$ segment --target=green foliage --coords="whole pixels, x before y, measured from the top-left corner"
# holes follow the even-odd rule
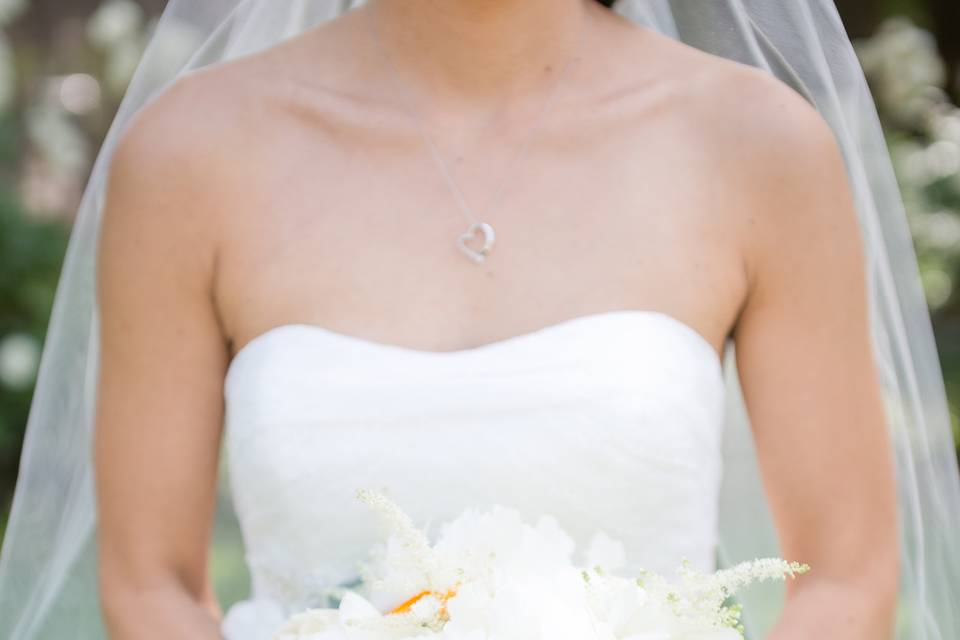
[[[877,102],[908,216],[928,303],[934,322],[958,448],[960,455],[960,349],[956,346],[960,328],[960,108],[952,102],[946,90],[948,74],[932,35],[904,17],[887,20],[874,37],[858,44],[858,52]]]
[[[908,17],[917,22],[926,24],[929,20],[929,10],[925,3],[914,0],[883,0],[882,4],[884,14]]]
[[[22,209],[14,190],[4,181],[0,186],[0,302],[0,340],[15,334],[31,337],[40,345],[44,337],[68,236],[68,228],[64,222],[27,217]],[[0,380],[0,504],[6,503],[14,483],[20,448],[32,394],[32,385],[9,385]],[[13,124],[9,119],[0,123],[0,157],[6,170],[17,155],[11,145],[17,138],[11,131]]]

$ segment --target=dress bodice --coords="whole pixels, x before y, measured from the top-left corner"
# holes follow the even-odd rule
[[[625,545],[627,575],[646,568],[670,575],[684,556],[703,571],[715,569],[725,389],[721,361],[708,341],[688,325],[658,311],[618,310],[581,316],[514,337],[473,348],[446,352],[424,351],[372,341],[305,324],[282,325],[253,339],[232,360],[225,382],[226,444],[231,486],[252,577],[253,600],[278,605],[286,614],[308,605],[321,588],[350,582],[357,574],[357,565],[383,534],[373,513],[355,497],[359,487],[383,490],[429,532],[468,507],[498,504],[515,508],[531,521],[543,514],[554,515],[582,549],[598,529]]]

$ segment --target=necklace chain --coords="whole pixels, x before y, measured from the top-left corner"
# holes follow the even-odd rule
[[[398,71],[387,52],[379,33],[373,11],[370,11],[368,23],[371,37],[390,71],[390,81],[397,93],[406,93],[408,98],[400,101],[401,106],[414,123],[432,158],[461,211],[471,224],[468,230],[457,238],[457,247],[469,258],[477,263],[483,263],[493,247],[495,236],[493,226],[479,218],[472,209],[439,150],[427,131],[423,116],[413,107],[413,101],[400,85]],[[572,67],[585,38],[585,26],[581,25],[578,47],[567,60],[538,112],[537,117],[526,138],[508,165],[508,169],[516,169],[525,157],[549,109],[568,70]],[[491,210],[498,210],[503,204],[511,178],[517,172],[508,170],[501,181],[491,204]],[[467,243],[479,237],[483,239],[483,246],[479,250],[471,248]]]

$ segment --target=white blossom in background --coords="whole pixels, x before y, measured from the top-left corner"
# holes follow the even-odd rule
[[[157,32],[158,18],[148,20],[140,6],[130,0],[106,0],[88,21],[87,36],[92,45],[106,55],[106,66],[103,79],[104,88],[113,95],[119,96],[126,90],[144,55],[146,48],[150,47],[148,66],[141,70],[144,83],[149,86],[158,86],[164,84],[180,70],[205,36],[193,25],[177,20],[173,15],[167,18],[162,31]]]
[[[34,338],[26,334],[20,333],[6,335],[0,342],[0,385],[12,390],[19,391],[27,389],[34,380],[36,375],[40,356],[40,346]]]
[[[106,0],[89,19],[86,26],[87,36],[93,46],[104,53],[106,57],[106,67],[103,80],[106,87],[112,94],[121,95],[128,85],[142,56],[147,40],[145,32],[146,18],[144,11],[139,5],[131,0]]]
[[[934,136],[939,139],[948,140],[960,144],[960,107],[952,106],[941,113],[936,114],[931,118],[930,129]]]
[[[145,19],[144,11],[139,5],[131,0],[106,0],[96,11],[87,22],[87,36],[94,46],[103,51],[107,51],[124,41],[139,38]]]
[[[28,0],[0,0],[0,113],[4,112],[10,107],[13,100],[16,88],[16,67],[14,61],[13,51],[8,39],[2,29],[18,18],[28,6]]]
[[[4,27],[10,24],[24,12],[28,8],[29,4],[28,0],[0,0],[0,27]]]
[[[194,25],[170,16],[165,22],[162,31],[156,31],[157,20],[152,20],[147,29],[147,36],[150,41],[149,55],[141,72],[147,85],[163,84],[181,70],[207,36]]]
[[[957,285],[956,275],[960,270],[960,212],[945,203],[960,202],[960,109],[952,103],[946,89],[947,77],[945,64],[940,57],[934,37],[905,18],[888,20],[874,37],[857,45],[857,51],[879,106],[892,126],[888,127],[889,145],[899,181],[914,241],[919,253],[921,274],[928,305],[935,311],[951,302]]]
[[[939,110],[929,119],[929,132],[936,140],[949,142],[960,148],[960,108],[950,104],[949,107]],[[950,183],[951,188],[960,195],[960,170],[956,170],[951,176],[945,176]]]
[[[101,105],[101,91],[99,81],[92,75],[85,73],[75,73],[57,79],[53,87],[58,101],[65,110],[73,114],[82,115],[92,112]]]
[[[79,175],[86,171],[91,155],[91,144],[73,121],[70,114],[57,102],[47,101],[30,109],[27,114],[26,123],[27,134],[34,148],[46,163],[54,169],[55,173],[67,176]]]
[[[894,18],[885,22],[876,35],[869,40],[857,44],[857,52],[863,67],[868,75],[879,80],[874,87],[879,99],[899,118],[907,122],[915,122],[924,117],[932,105],[942,101],[945,95],[942,89],[946,81],[946,67],[939,55],[935,38],[927,31],[918,27],[906,18]]]
[[[145,43],[144,38],[132,38],[119,41],[109,49],[107,56],[103,77],[104,84],[111,94],[119,96],[125,91],[136,70],[144,51]]]
[[[14,59],[13,51],[5,34],[0,30],[0,113],[7,111],[12,105],[16,89],[16,70]]]
[[[30,143],[20,182],[20,197],[27,209],[35,215],[60,215],[73,209],[80,195],[92,156],[92,144],[74,120],[73,114],[66,110],[59,99],[54,99],[48,91],[42,102],[29,108],[25,115],[25,126],[26,136]]]
[[[917,241],[922,243],[926,246],[936,249],[949,250],[960,246],[960,217],[948,210],[941,210],[926,214],[923,218],[923,224],[917,226],[915,233]]]
[[[954,284],[950,275],[942,269],[936,268],[931,268],[923,271],[921,277],[927,302],[930,307],[935,309],[943,306],[948,302],[952,294],[954,288]]]

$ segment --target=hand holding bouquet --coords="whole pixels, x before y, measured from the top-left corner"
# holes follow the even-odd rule
[[[398,506],[376,492],[361,491],[358,497],[382,515],[392,531],[383,546],[375,549],[361,570],[362,587],[344,593],[337,609],[312,609],[293,616],[274,636],[274,640],[693,640],[739,640],[742,636],[739,606],[725,604],[739,588],[756,581],[794,577],[809,570],[808,566],[776,559],[760,559],[711,574],[696,572],[684,561],[675,584],[650,571],[632,579],[611,574],[623,561],[623,546],[600,533],[595,536],[587,553],[589,569],[572,564],[573,542],[552,517],[542,516],[535,526],[523,522],[517,511],[497,506],[486,512],[470,510],[443,526],[437,542],[433,545]]]

